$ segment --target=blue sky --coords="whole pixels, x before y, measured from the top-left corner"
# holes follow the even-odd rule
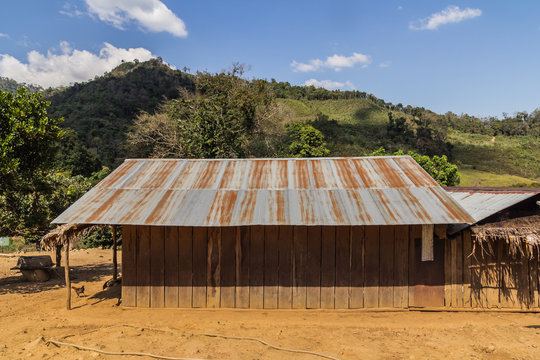
[[[425,107],[440,113],[448,111],[484,116],[540,108],[540,2],[536,1],[396,1],[392,0],[380,1],[249,1],[93,0],[64,1],[20,0],[3,3],[0,15],[0,75],[45,86],[53,86],[88,80],[109,70],[123,59],[162,57],[164,61],[180,69],[219,71],[238,61],[251,66],[249,77],[273,78],[301,85],[306,83],[331,88],[354,89],[369,92],[387,101]]]

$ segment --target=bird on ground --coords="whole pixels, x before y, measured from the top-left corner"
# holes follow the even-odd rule
[[[78,286],[72,285],[72,289],[76,292],[77,296],[80,297],[83,295],[84,295],[85,288],[84,285],[83,285],[79,287]]]

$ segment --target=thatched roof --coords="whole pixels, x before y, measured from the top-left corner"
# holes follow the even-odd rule
[[[491,242],[499,240],[505,241],[509,246],[511,254],[514,256],[518,254],[532,256],[534,248],[540,249],[540,215],[534,215],[532,216],[517,218],[488,224],[473,226],[471,228],[475,241],[482,245]]]
[[[63,224],[52,230],[41,239],[40,243],[42,247],[48,249],[52,249],[59,245],[67,245],[72,246],[75,241],[76,241],[86,234],[86,233],[97,229],[103,227],[103,225],[79,224]]]

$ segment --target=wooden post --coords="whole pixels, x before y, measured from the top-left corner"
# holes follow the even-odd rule
[[[111,225],[111,228],[113,240],[113,280],[116,280],[117,278],[118,273],[117,272],[117,244],[116,227],[115,225]]]
[[[65,278],[67,293],[67,309],[71,311],[71,284],[69,274],[69,242],[63,246],[65,246]]]

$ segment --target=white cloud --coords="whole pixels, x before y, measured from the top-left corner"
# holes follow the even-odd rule
[[[465,20],[475,18],[482,15],[482,10],[469,8],[461,9],[457,6],[451,5],[446,8],[440,12],[433,14],[426,18],[418,20],[409,24],[409,28],[415,30],[436,30],[439,26],[452,23],[458,23]]]
[[[387,62],[383,62],[379,64],[379,67],[382,68],[386,68],[391,67],[391,62],[389,61],[385,61]]]
[[[349,81],[344,82],[346,83],[336,81],[328,80],[319,80],[312,78],[307,80],[304,83],[305,86],[313,86],[319,88],[324,88],[330,90],[341,88],[342,89],[354,90],[354,85]]]
[[[168,32],[177,37],[185,37],[188,35],[184,22],[164,4],[158,0],[85,0],[88,6],[90,13],[97,16],[101,20],[119,29],[123,30],[125,24],[134,21],[144,30],[152,32]]]
[[[403,6],[399,5],[397,8],[397,10],[402,10],[403,8]]]
[[[124,61],[131,61],[135,59],[145,61],[155,57],[149,50],[142,48],[118,48],[108,43],[104,43],[104,46],[97,55],[86,50],[73,50],[68,42],[62,41],[60,45],[59,51],[49,50],[45,55],[34,50],[29,52],[27,63],[21,62],[9,54],[0,54],[0,75],[21,82],[40,85],[44,87],[55,87],[88,80],[109,71]]]
[[[326,58],[326,60],[316,59],[309,60],[309,63],[301,63],[294,61],[291,63],[291,67],[293,67],[293,71],[298,72],[308,72],[320,70],[325,68],[329,68],[335,71],[340,71],[344,68],[349,68],[353,67],[357,64],[361,64],[363,67],[367,67],[371,62],[371,58],[367,55],[359,53],[354,53],[350,56],[346,56],[335,54]]]
[[[9,38],[9,35],[4,33],[0,33],[0,38]]]
[[[78,7],[69,3],[65,3],[63,6],[62,10],[59,11],[59,13],[73,18],[77,17],[81,17],[84,13],[84,12],[79,10]]]

